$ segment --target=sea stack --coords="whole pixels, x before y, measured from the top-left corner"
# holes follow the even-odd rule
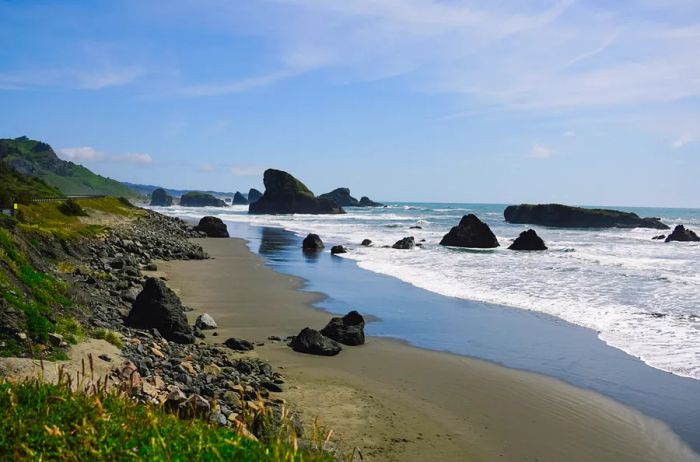
[[[693,231],[684,227],[684,225],[677,225],[674,229],[672,233],[666,237],[665,242],[667,243],[672,241],[687,242],[696,242],[700,241],[700,237]]]
[[[473,214],[469,214],[462,217],[459,224],[451,229],[441,240],[440,245],[457,247],[480,248],[494,248],[499,246],[497,239],[487,224],[484,223]]]
[[[559,204],[542,204],[536,205],[526,204],[508,206],[504,211],[504,217],[507,222],[518,224],[532,224],[549,227],[570,228],[638,228],[669,229],[659,218],[641,218],[634,213],[605,209],[591,209],[579,207],[575,207]]]
[[[150,206],[162,206],[166,207],[168,206],[172,206],[173,202],[173,197],[168,194],[165,190],[161,188],[156,188],[151,194],[151,199]]]
[[[273,169],[267,169],[264,174],[265,193],[257,202],[250,204],[249,214],[337,214],[344,213],[343,209],[333,201],[325,198],[318,198],[301,182],[287,172]]]
[[[194,191],[192,192],[188,192],[181,196],[180,201],[180,205],[184,206],[197,207],[225,207],[226,203],[222,200],[217,198],[210,194],[201,192]]]
[[[251,203],[257,202],[262,196],[262,193],[258,190],[254,188],[251,188],[248,193],[248,202]]]
[[[508,248],[511,250],[531,251],[535,251],[548,250],[543,240],[538,236],[534,230],[528,229],[527,231],[523,231]]]
[[[232,200],[232,205],[248,205],[249,203],[248,199],[245,198],[240,192],[236,192]]]

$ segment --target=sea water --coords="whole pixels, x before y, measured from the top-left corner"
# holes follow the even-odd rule
[[[651,240],[654,235],[671,232],[651,229],[562,229],[505,223],[503,216],[504,205],[480,204],[393,203],[384,208],[347,208],[344,215],[248,215],[246,206],[207,209],[174,207],[155,209],[167,214],[198,219],[205,214],[219,216],[222,220],[283,228],[303,236],[310,232],[319,234],[328,247],[339,244],[351,249],[341,257],[355,260],[361,268],[394,277],[426,290],[448,296],[546,313],[597,331],[601,340],[642,360],[650,366],[682,376],[700,379],[700,244]],[[446,248],[439,245],[440,238],[467,213],[473,213],[489,225],[499,241],[501,247],[486,250]],[[659,217],[672,228],[679,223],[700,232],[700,209],[637,208],[614,207],[643,216]],[[533,228],[545,241],[549,249],[543,252],[517,252],[506,249],[513,239],[526,228]],[[385,248],[405,236],[414,236],[423,246],[408,250]],[[372,247],[359,246],[362,239],[372,239]],[[424,316],[430,316],[428,306]]]

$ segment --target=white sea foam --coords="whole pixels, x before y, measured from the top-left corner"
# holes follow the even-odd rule
[[[302,235],[311,232],[318,233],[327,243],[349,245],[353,251],[343,255],[356,261],[361,268],[398,278],[421,288],[444,295],[526,309],[550,314],[570,322],[596,330],[603,341],[641,359],[651,366],[680,375],[700,379],[700,245],[693,243],[666,243],[649,239],[658,231],[645,229],[586,230],[566,230],[535,228],[551,249],[540,253],[515,252],[507,250],[510,240],[526,227],[503,223],[502,207],[465,204],[400,204],[381,209],[348,209],[348,214],[320,216],[310,215],[274,216],[248,215],[244,207],[221,209],[197,209],[177,208],[161,209],[167,213],[198,218],[205,214],[216,214],[225,220],[251,223],[256,225],[281,227]],[[477,252],[442,248],[438,243],[443,234],[466,213],[475,213],[490,225],[501,245],[499,249]],[[681,223],[700,229],[700,210],[649,210],[645,215],[663,216],[666,223],[673,225]],[[409,235],[426,241],[424,247],[408,251],[381,248]],[[374,247],[365,248],[358,245],[365,237],[374,241]],[[416,224],[423,229],[408,229]]]

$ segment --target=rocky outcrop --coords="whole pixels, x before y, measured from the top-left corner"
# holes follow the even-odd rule
[[[331,248],[331,253],[332,255],[339,254],[347,253],[347,249],[341,245],[336,245]]]
[[[678,225],[674,228],[673,232],[666,237],[665,242],[677,241],[682,242],[696,242],[700,241],[700,237],[696,233],[689,229],[687,229],[682,225]]]
[[[309,233],[302,243],[302,249],[307,250],[319,250],[325,247],[320,237],[317,234]]]
[[[372,245],[372,241],[369,239],[364,239],[361,243],[361,245],[367,247]]]
[[[322,198],[334,201],[337,204],[342,207],[355,207],[359,206],[359,202],[355,197],[351,196],[349,188],[338,188],[330,192],[319,195],[319,198]]]
[[[249,214],[292,214],[296,213],[307,214],[334,214],[345,213],[341,206],[328,199],[315,197],[313,193],[301,182],[286,172],[272,169],[267,169],[264,174],[265,193],[257,202],[250,204]]]
[[[196,318],[195,325],[196,328],[202,330],[209,330],[216,329],[218,326],[212,316],[207,313],[203,313]]]
[[[384,204],[379,203],[371,200],[366,196],[361,197],[361,198],[359,202],[359,206],[362,207],[384,207]]]
[[[239,339],[231,337],[231,338],[227,339],[224,343],[227,347],[237,351],[250,351],[254,349],[254,345],[248,341],[243,339]]]
[[[659,235],[652,237],[652,240],[663,240],[667,237],[666,236],[665,234],[660,234],[662,235]]]
[[[248,202],[251,203],[257,202],[262,196],[263,195],[259,190],[252,188],[251,188],[248,193]]]
[[[487,224],[484,223],[473,214],[462,216],[460,223],[451,229],[441,240],[440,245],[457,247],[480,248],[494,248],[499,246],[497,239]]]
[[[415,245],[415,238],[411,236],[409,237],[405,237],[393,244],[392,248],[395,249],[409,250],[413,248]]]
[[[181,196],[180,201],[180,205],[184,206],[195,207],[225,207],[226,203],[222,200],[217,198],[210,194],[206,193],[193,191],[194,192],[189,192]]]
[[[525,224],[532,224],[551,227],[570,228],[639,228],[670,229],[664,224],[657,218],[641,218],[634,213],[605,209],[592,209],[555,204],[542,204],[538,205],[526,204],[508,206],[504,212],[505,220],[510,223]]]
[[[218,217],[206,216],[201,219],[199,223],[194,229],[201,232],[205,233],[207,237],[218,238],[225,238],[229,237],[226,224]]]
[[[333,356],[338,354],[343,348],[334,340],[323,335],[318,331],[306,327],[291,341],[290,345],[294,351],[302,353],[325,356]]]
[[[173,202],[173,197],[168,194],[165,190],[161,188],[156,188],[151,194],[151,199],[150,206],[172,206]]]
[[[356,311],[351,311],[343,317],[335,317],[319,332],[323,335],[340,343],[351,346],[365,344],[365,336],[364,331],[365,321],[362,315]]]
[[[538,236],[534,230],[528,229],[527,231],[523,231],[508,248],[512,250],[536,251],[547,250],[547,248],[543,240]]]
[[[145,329],[156,328],[164,338],[177,343],[194,343],[194,338],[192,329],[188,323],[182,303],[177,296],[161,279],[148,278],[143,289],[137,297],[125,322],[127,326]]]
[[[245,198],[240,192],[236,192],[232,200],[232,205],[248,205],[249,203],[248,199]]]

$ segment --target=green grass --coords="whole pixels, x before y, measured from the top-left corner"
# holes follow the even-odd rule
[[[286,462],[305,461],[332,461],[328,454],[298,450],[288,442],[280,440],[262,443],[240,436],[231,429],[213,426],[201,420],[181,420],[157,407],[141,405],[117,393],[109,393],[98,387],[87,393],[72,391],[68,383],[48,384],[34,380],[18,383],[0,382],[0,451],[8,460],[23,461],[47,460],[70,461],[133,461],[137,460],[160,461],[282,461]]]
[[[121,349],[124,343],[120,334],[114,331],[104,328],[97,328],[92,332],[91,336],[96,339],[104,340],[113,345]]]

